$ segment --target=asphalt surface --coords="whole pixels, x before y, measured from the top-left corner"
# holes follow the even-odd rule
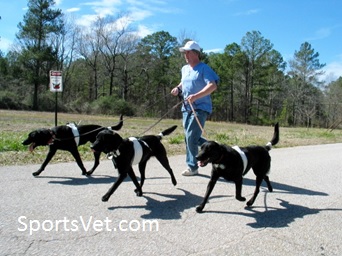
[[[178,182],[176,188],[172,184],[168,174],[155,159],[151,159],[147,166],[147,178],[143,187],[144,195],[138,198],[134,192],[134,185],[128,177],[108,201],[103,203],[101,199],[118,175],[110,160],[102,161],[92,178],[83,177],[76,163],[50,164],[39,177],[35,178],[30,174],[38,169],[39,165],[0,167],[1,180],[0,217],[0,255],[240,255],[342,255],[342,162],[341,158],[342,144],[325,145],[275,149],[271,150],[272,166],[270,178],[275,191],[270,194],[264,186],[252,208],[246,208],[245,203],[234,200],[234,184],[223,181],[218,182],[202,214],[196,213],[195,208],[201,201],[206,189],[210,173],[210,166],[200,169],[200,175],[193,177],[183,177],[180,172],[185,169],[184,156],[174,156],[169,159]],[[254,174],[250,171],[245,177],[243,195],[250,198],[254,189]],[[86,167],[90,168],[93,162],[85,162]]]

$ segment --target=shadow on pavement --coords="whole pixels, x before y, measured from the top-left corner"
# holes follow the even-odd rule
[[[146,219],[162,219],[166,220],[175,219],[181,219],[182,217],[181,215],[184,210],[188,209],[193,208],[198,205],[201,201],[202,197],[191,193],[183,189],[178,188],[178,190],[185,193],[181,195],[170,195],[158,193],[149,192],[145,192],[142,196],[148,200],[145,206],[136,206],[114,207],[108,207],[109,210],[121,209],[123,208],[127,209],[132,208],[134,209],[139,208],[143,208],[149,211],[149,213],[142,215],[141,218]],[[165,197],[160,201],[155,199],[147,195],[156,195],[161,197]],[[166,201],[164,198],[167,198]]]
[[[297,219],[300,219],[308,215],[312,215],[317,214],[323,211],[342,211],[342,209],[335,208],[317,209],[289,203],[290,202],[280,199],[276,199],[280,201],[280,208],[272,207],[245,207],[246,212],[237,212],[209,211],[204,211],[203,214],[218,213],[230,215],[238,215],[248,217],[253,219],[256,221],[246,224],[253,228],[282,228],[287,227],[293,222]],[[256,210],[260,208],[260,211]]]

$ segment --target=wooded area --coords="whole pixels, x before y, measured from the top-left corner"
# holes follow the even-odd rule
[[[63,74],[63,92],[58,93],[59,111],[93,114],[118,114],[155,117],[163,116],[180,100],[170,95],[171,89],[179,83],[181,66],[186,63],[178,48],[191,38],[184,32],[177,38],[164,31],[160,31],[142,38],[138,37],[135,29],[125,19],[125,14],[115,17],[99,18],[88,28],[77,26],[71,17],[64,15],[60,9],[54,9],[54,0],[29,0],[27,12],[18,26],[17,39],[11,51],[5,54],[0,51],[0,109],[28,109],[46,111],[54,111],[55,103],[55,94],[49,91],[49,70],[61,70]],[[310,43],[304,41],[294,53],[293,58],[287,63],[269,40],[258,31],[250,31],[245,34],[240,43],[228,43],[222,53],[202,53],[202,61],[208,63],[220,77],[219,89],[212,94],[214,109],[211,120],[249,123],[264,125],[278,121],[284,126],[330,127],[338,126],[341,121],[342,78],[328,83],[319,80],[324,66],[319,60],[319,53],[315,51]],[[180,118],[180,110],[169,112],[168,118]]]

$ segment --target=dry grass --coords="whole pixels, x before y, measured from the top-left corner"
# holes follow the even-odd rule
[[[48,148],[44,147],[37,148],[32,155],[26,148],[20,144],[26,137],[29,132],[38,128],[49,128],[54,126],[54,113],[46,112],[10,111],[4,110],[0,110],[0,166],[9,165],[41,164],[45,158]],[[213,122],[207,121],[205,129],[207,139],[213,140],[230,145],[238,145],[243,146],[253,144],[265,144],[272,138],[273,132],[273,127],[259,126],[221,122]],[[318,129],[294,128],[280,127],[280,142],[276,147],[289,147],[307,145],[335,143],[342,142],[342,130],[335,130],[331,132],[325,129]],[[157,134],[164,129],[176,124],[179,126],[177,130],[162,141],[168,151],[168,155],[177,155],[185,153],[184,146],[184,138],[180,120],[163,119],[162,121],[149,130],[146,134]],[[62,125],[68,122],[74,122],[84,124],[88,124],[93,123],[105,126],[115,125],[119,120],[119,116],[98,116],[58,113],[58,125]],[[158,121],[157,119],[141,118],[128,118],[127,116],[124,120],[124,125],[119,133],[124,137],[133,136],[141,136],[148,129]],[[74,161],[70,153],[59,151],[54,157],[52,162],[59,162]],[[79,148],[83,160],[92,160],[92,154],[88,144]],[[105,158],[104,153],[102,158]]]

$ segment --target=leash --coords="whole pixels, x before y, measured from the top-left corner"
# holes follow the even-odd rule
[[[188,101],[189,104],[196,120],[202,132],[202,134],[206,136],[205,130],[203,128],[201,124],[193,107],[192,103]],[[183,103],[184,109],[186,109],[184,97],[183,98],[182,90],[178,87],[177,86],[178,92],[178,96],[181,102]]]
[[[145,109],[149,109],[156,105],[166,98],[167,97],[170,95],[166,95],[162,97],[161,97],[157,100],[148,105],[143,107]],[[136,117],[140,117],[136,115],[132,115],[127,117],[125,116],[123,119],[123,121]]]
[[[141,135],[145,134],[147,132],[153,128],[155,126],[173,110],[181,104],[183,103],[184,105],[184,101],[182,100],[176,104],[165,113],[157,122],[144,131]],[[76,137],[79,137],[87,135],[95,132],[99,130],[103,129],[103,127],[99,127],[99,128],[93,130],[85,133],[80,134]],[[60,138],[55,137],[54,140],[59,141],[64,141],[68,140],[75,139],[76,136],[73,137],[60,139]],[[132,117],[128,117],[123,119],[122,122],[123,122],[128,119],[133,118],[133,115]],[[159,101],[152,104],[150,104],[148,108],[154,105],[159,102]]]
[[[104,127],[100,127],[98,128],[85,133],[80,134],[77,136],[66,138],[61,138],[63,139],[55,137],[54,140],[59,141],[63,141],[75,139],[77,137],[81,138],[79,137],[84,136],[95,132],[99,130],[104,129]]]
[[[189,101],[188,102],[189,104],[196,120],[201,130],[203,135],[206,135],[205,131],[202,126],[193,107],[192,103]]]
[[[166,116],[173,110],[181,104],[184,102],[182,101],[180,101],[167,111],[157,122],[152,125],[142,133],[140,134],[142,135],[149,131],[150,130],[155,126]]]

